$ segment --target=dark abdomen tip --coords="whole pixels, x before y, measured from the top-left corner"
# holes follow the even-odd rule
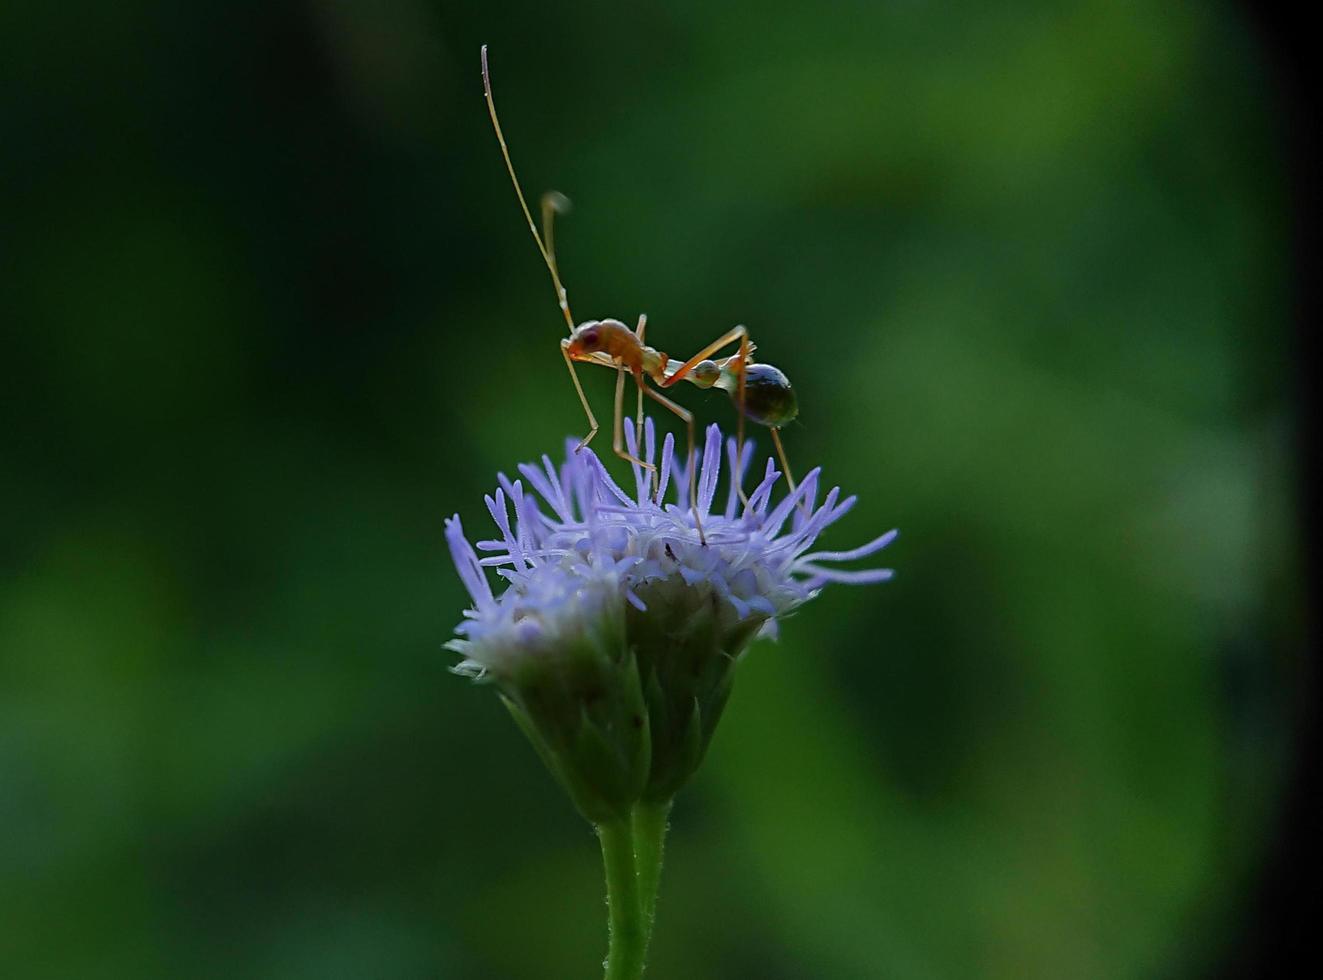
[[[795,419],[798,413],[797,397],[787,376],[775,366],[763,363],[753,363],[746,366],[744,401],[742,410],[745,417],[756,423],[771,427],[780,427]],[[740,410],[738,383],[729,389],[732,400],[736,402],[736,407]]]

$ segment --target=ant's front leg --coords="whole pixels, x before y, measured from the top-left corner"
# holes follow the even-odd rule
[[[587,417],[591,430],[585,435],[576,448],[576,453],[586,447],[597,433],[600,427],[589,404],[574,366],[574,363],[564,345],[562,343],[561,350],[579,399]]]

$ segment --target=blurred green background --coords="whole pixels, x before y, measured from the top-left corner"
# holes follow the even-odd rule
[[[496,474],[584,429],[555,346],[564,329],[504,173],[481,98],[477,49],[488,41],[501,116],[526,188],[564,190],[577,207],[558,229],[562,266],[578,318],[650,314],[649,340],[680,355],[741,321],[799,389],[803,423],[786,432],[791,458],[862,498],[826,543],[846,547],[899,525],[892,585],[831,591],[749,656],[707,766],[677,805],[651,974],[661,978],[843,978],[1204,977],[1237,960],[1291,763],[1300,633],[1284,121],[1254,29],[1233,7],[1139,3],[647,5],[522,3],[501,9],[413,0],[287,4],[5,5],[0,13],[0,88],[5,424],[0,445],[0,973],[9,978],[192,977],[563,978],[595,976],[606,928],[596,844],[489,691],[450,676],[443,644],[466,602],[441,540],[441,518],[457,510],[475,530]],[[732,420],[721,395],[684,392],[703,419]],[[609,413],[611,377],[600,371],[589,395]]]

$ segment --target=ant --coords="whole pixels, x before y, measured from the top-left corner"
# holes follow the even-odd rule
[[[644,343],[647,316],[641,313],[634,331],[617,319],[590,320],[576,325],[570,311],[566,289],[561,282],[555,256],[553,229],[554,215],[568,211],[569,200],[557,192],[548,192],[541,198],[542,235],[538,231],[516,175],[495,108],[487,59],[487,45],[481,47],[481,64],[486,103],[505,164],[532,236],[548,269],[570,335],[560,341],[561,351],[590,427],[575,451],[586,447],[600,429],[574,366],[580,363],[609,367],[617,372],[614,406],[613,451],[617,456],[646,470],[656,481],[656,467],[626,451],[623,436],[623,400],[627,373],[633,377],[638,390],[638,432],[642,429],[644,396],[649,397],[679,417],[687,427],[689,495],[699,539],[706,541],[697,509],[694,414],[660,392],[685,379],[700,388],[721,388],[729,394],[738,412],[737,459],[743,459],[745,418],[768,428],[792,494],[795,488],[779,433],[780,428],[795,419],[798,413],[797,398],[786,375],[772,365],[751,360],[755,347],[744,324],[734,327],[683,363]],[[738,353],[718,360],[711,359],[718,351],[738,341]],[[741,487],[739,496],[748,503]]]

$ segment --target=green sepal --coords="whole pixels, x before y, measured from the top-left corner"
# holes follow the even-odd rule
[[[520,729],[532,745],[540,758],[557,779],[562,779],[556,759],[539,736],[532,722],[527,715],[512,699],[501,693],[499,697]]]
[[[631,651],[608,650],[590,645],[541,672],[530,672],[517,683],[503,685],[502,699],[538,754],[584,816],[595,823],[626,818],[646,787],[651,765],[651,728],[636,660]]]
[[[595,823],[623,819],[640,800],[652,804],[670,800],[701,765],[730,694],[735,664],[764,621],[759,618],[738,620],[717,594],[690,587],[676,588],[665,582],[639,588],[646,610],[629,605],[594,620],[568,642],[543,656],[524,657],[515,669],[496,680],[508,709],[543,761],[583,815]]]

